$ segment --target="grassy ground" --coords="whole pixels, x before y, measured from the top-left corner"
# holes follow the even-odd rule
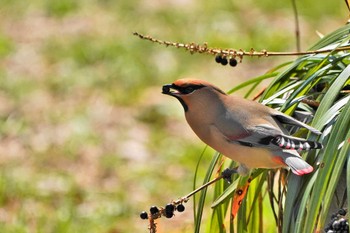
[[[153,204],[161,205],[190,191],[192,187],[193,171],[203,145],[188,128],[182,116],[181,106],[174,100],[160,94],[160,86],[179,77],[194,76],[211,81],[228,88],[248,78],[262,74],[281,60],[271,58],[263,59],[246,59],[237,68],[221,67],[208,56],[191,55],[175,49],[160,47],[138,39],[132,35],[133,30],[163,39],[184,42],[208,42],[210,46],[279,51],[295,50],[294,20],[290,1],[213,1],[165,0],[137,1],[85,0],[35,1],[5,0],[0,3],[0,219],[0,232],[146,232],[147,222],[139,220],[138,213]],[[322,4],[309,0],[298,3],[301,18],[302,48],[306,48],[318,39],[315,30],[327,34],[345,23],[348,11],[342,1],[326,1]],[[192,215],[189,203],[185,212],[170,221],[163,219],[159,222],[159,230],[169,232],[192,231]],[[209,150],[205,156],[210,157],[213,152]]]

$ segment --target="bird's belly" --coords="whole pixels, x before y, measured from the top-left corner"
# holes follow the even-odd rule
[[[276,159],[276,158],[271,151],[263,148],[249,147],[227,142],[222,146],[217,146],[213,145],[213,148],[231,159],[244,165],[249,168],[270,168],[283,167],[286,165],[280,161],[282,160]]]
[[[222,134],[217,132],[216,128],[212,129],[208,135],[211,135],[208,137],[202,137],[201,139],[207,144],[222,154],[231,159],[244,165],[248,168],[271,168],[284,167],[286,166],[280,158],[275,156],[272,151],[268,150],[269,149],[255,147],[245,146],[239,144],[235,142],[231,142],[224,138]]]
[[[286,166],[283,162],[279,157],[274,156],[273,152],[267,149],[263,148],[245,146],[241,145],[236,142],[230,142],[217,128],[214,124],[210,124],[205,122],[197,121],[191,121],[194,119],[187,119],[189,123],[193,130],[201,140],[211,147],[227,157],[235,161],[245,165],[248,168],[271,168],[284,167]],[[211,125],[208,127],[203,127],[203,125]]]

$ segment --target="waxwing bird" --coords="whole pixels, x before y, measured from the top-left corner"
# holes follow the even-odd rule
[[[267,168],[290,167],[293,173],[299,175],[303,175],[313,171],[313,167],[303,160],[297,151],[303,150],[318,149],[323,148],[322,144],[296,137],[290,136],[283,125],[285,124],[294,125],[305,128],[316,134],[321,134],[321,132],[283,113],[253,101],[248,100],[232,95],[228,95],[217,87],[205,81],[194,79],[180,79],[171,84],[163,86],[162,93],[172,96],[178,99],[184,108],[186,120],[192,129],[202,141],[224,155],[241,164],[236,171],[240,174],[247,174],[251,168]]]

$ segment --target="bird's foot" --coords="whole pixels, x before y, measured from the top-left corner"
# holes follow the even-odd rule
[[[236,173],[237,173],[237,169],[227,168],[221,173],[222,178],[228,182],[230,184],[232,181],[232,175]]]

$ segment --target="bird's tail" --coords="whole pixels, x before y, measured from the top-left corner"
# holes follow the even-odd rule
[[[313,171],[313,167],[303,160],[302,158],[298,157],[290,156],[292,157],[287,157],[284,161],[291,169],[293,173],[300,176],[306,174],[310,173]]]
[[[275,137],[270,142],[276,145],[283,149],[293,149],[301,151],[302,150],[320,149],[324,148],[322,144],[318,142],[305,140],[305,139],[290,137],[280,135]]]
[[[282,159],[284,164],[288,166],[294,174],[301,176],[302,175],[310,173],[313,171],[313,167],[305,161],[302,158],[296,150],[286,149],[279,151],[274,155]]]

